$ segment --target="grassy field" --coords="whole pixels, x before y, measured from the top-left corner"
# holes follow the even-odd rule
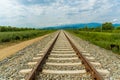
[[[14,31],[4,32],[0,32],[0,49],[3,49],[7,47],[15,45],[24,41],[27,40],[41,36],[45,35],[46,34],[54,32],[56,30],[24,30],[22,31]]]
[[[85,31],[73,30],[69,30],[69,32],[70,32],[81,38],[94,44],[106,49],[110,50],[110,45],[112,44],[119,45],[120,47],[120,31],[114,31],[114,30],[111,32],[104,32],[106,31],[102,32],[93,32]],[[120,54],[120,50],[116,49],[118,48],[113,48],[112,51],[116,53]]]
[[[0,32],[0,43],[11,42],[23,40],[26,40],[40,36],[42,36],[49,33],[54,32],[51,30],[28,30],[26,31],[20,31],[14,32],[16,31],[6,32]]]

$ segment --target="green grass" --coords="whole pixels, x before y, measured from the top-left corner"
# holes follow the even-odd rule
[[[105,32],[106,31],[102,32],[89,32],[85,31],[73,30],[67,30],[71,33],[72,33],[81,38],[94,44],[106,49],[110,50],[110,46],[111,44],[115,44],[120,46],[120,35],[119,31]],[[119,51],[115,48],[113,48],[112,51],[116,53],[120,54],[120,49]]]
[[[49,33],[54,32],[51,30],[26,30],[28,31],[24,31],[10,32],[0,32],[0,43],[10,42],[15,41],[22,40],[26,40],[40,36],[42,36]]]

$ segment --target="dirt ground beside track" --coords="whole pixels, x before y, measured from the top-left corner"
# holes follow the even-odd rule
[[[0,49],[0,61],[6,58],[7,57],[8,57],[14,54],[20,50],[30,45],[30,44],[34,44],[33,43],[40,40],[49,35],[49,34],[42,36],[29,40],[22,42],[11,46],[5,47],[7,48]]]

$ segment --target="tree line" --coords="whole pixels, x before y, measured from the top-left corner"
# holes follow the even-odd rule
[[[20,31],[31,30],[35,30],[35,28],[20,28],[8,26],[0,26],[0,32],[4,32],[15,31]]]
[[[94,28],[93,26],[93,28],[89,28],[88,26],[83,27],[85,28],[81,28],[78,30],[85,31],[99,31],[97,32],[106,31],[111,31],[115,29],[118,30],[120,30],[120,27],[116,27],[116,29],[111,22],[106,22],[104,23],[100,26]]]

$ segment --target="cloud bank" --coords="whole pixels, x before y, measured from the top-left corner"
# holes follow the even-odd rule
[[[1,0],[0,5],[1,5],[0,10],[0,25],[9,25],[13,26],[36,27],[51,26],[65,24],[81,23],[98,22],[104,22],[109,21],[115,23],[120,23],[120,9],[120,1],[116,0],[101,0],[103,1],[95,0]]]

